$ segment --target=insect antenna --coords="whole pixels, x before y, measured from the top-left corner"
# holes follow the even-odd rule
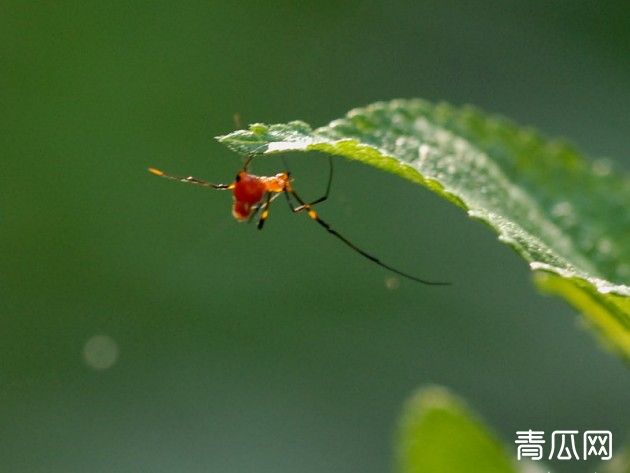
[[[190,184],[198,185],[204,187],[208,187],[221,190],[225,190],[234,188],[232,184],[215,184],[192,176],[184,177],[169,175],[158,169],[149,167],[148,171],[153,174],[167,179],[173,180]]]
[[[242,127],[242,123],[241,116],[239,112],[235,112],[233,115],[233,122],[234,124],[237,129],[241,129]]]

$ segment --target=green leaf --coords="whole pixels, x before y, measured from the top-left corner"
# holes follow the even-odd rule
[[[429,387],[420,390],[409,400],[404,408],[399,428],[397,451],[398,471],[402,473],[479,473],[515,473],[516,469],[514,463],[497,440],[468,409],[463,402],[441,387]]]
[[[630,473],[630,446],[626,444],[625,448],[619,449],[618,451],[614,451],[611,459],[607,461],[602,461],[596,471],[602,473]]]
[[[436,105],[417,99],[381,102],[349,112],[346,117],[314,130],[308,124],[298,121],[273,125],[256,124],[217,139],[232,149],[243,154],[267,154],[294,151],[320,151],[363,162],[425,186],[466,211],[470,217],[483,221],[498,233],[499,240],[513,247],[537,274],[537,284],[543,289],[562,296],[585,314],[609,345],[630,359],[630,178],[604,160],[588,161],[567,143],[543,137],[531,129],[520,127],[504,118],[488,115],[472,107],[455,108],[446,104]]]

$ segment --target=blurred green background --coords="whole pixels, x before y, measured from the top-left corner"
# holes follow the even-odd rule
[[[235,111],[248,123],[302,119],[318,127],[358,106],[382,99],[414,97],[474,104],[571,140],[593,156],[609,156],[626,170],[630,161],[630,10],[625,2],[119,2],[1,2],[0,7],[0,79],[3,116],[0,210],[0,470],[10,472],[244,472],[391,471],[394,426],[402,403],[416,386],[430,382],[445,384],[468,400],[512,447],[516,429],[611,429],[617,446],[628,438],[630,377],[622,361],[605,352],[567,304],[534,291],[526,264],[483,226],[429,192],[374,169],[336,159],[336,177],[330,201],[319,212],[350,238],[390,263],[426,278],[453,280],[452,288],[430,288],[403,281],[392,285],[391,275],[348,250],[307,219],[289,214],[283,202],[275,206],[264,232],[232,221],[229,195],[160,180],[146,173],[147,165],[221,182],[230,181],[241,159],[214,141],[212,137],[232,130]],[[302,194],[317,197],[326,185],[326,161],[319,156],[286,156]],[[254,170],[264,174],[283,167],[277,158],[257,161]],[[576,471],[585,465],[565,461],[556,471]]]

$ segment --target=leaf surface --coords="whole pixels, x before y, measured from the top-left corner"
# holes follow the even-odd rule
[[[446,104],[434,104],[418,99],[377,103],[350,111],[347,116],[315,130],[302,121],[271,125],[255,124],[217,139],[241,154],[268,154],[295,151],[319,151],[366,163],[424,186],[466,211],[470,217],[483,221],[497,232],[499,240],[511,246],[525,259],[536,274],[536,283],[543,290],[560,295],[583,312],[607,345],[630,359],[630,177],[617,170],[606,160],[589,161],[570,145],[563,141],[545,138],[532,129],[518,126],[505,118],[486,114],[472,107],[457,108]]]
[[[515,473],[516,469],[513,462],[502,446],[475,415],[470,412],[465,403],[443,388],[433,386],[419,390],[404,407],[398,433],[397,452],[397,471],[404,473],[455,473]]]

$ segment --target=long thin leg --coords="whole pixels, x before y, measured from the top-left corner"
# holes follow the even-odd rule
[[[214,184],[204,180],[196,178],[192,176],[186,177],[181,177],[177,176],[169,175],[165,173],[160,170],[153,168],[148,168],[148,171],[155,175],[169,179],[191,184],[222,190],[232,189],[234,184]]]
[[[328,197],[330,193],[333,177],[333,172],[334,170],[333,165],[332,156],[329,156],[329,177],[326,190],[325,195],[319,199],[315,201],[310,203],[309,205],[312,205],[325,201]]]
[[[328,197],[330,192],[333,178],[333,167],[332,156],[329,156],[329,177],[325,194],[321,197],[307,204],[302,204],[302,206],[313,206],[320,203],[325,201]],[[298,207],[298,211],[304,210],[302,208]]]
[[[260,204],[255,205],[249,217],[247,222],[250,223],[256,218],[260,210],[264,204],[262,203],[258,203]]]
[[[377,258],[358,247],[334,229],[326,222],[319,217],[316,211],[311,208],[311,204],[305,203],[294,191],[290,191],[292,197],[293,197],[301,204],[297,207],[294,208],[287,194],[287,200],[294,213],[306,210],[309,217],[356,252],[380,266],[394,273],[417,282],[428,285],[452,285],[448,282],[441,282],[424,280],[399,270],[383,262]]]
[[[257,155],[253,154],[250,154],[246,159],[246,160],[243,166],[243,170],[246,172],[251,162],[254,158]]]
[[[271,194],[267,193],[265,201],[262,207],[262,209],[259,220],[258,221],[257,228],[258,230],[262,230],[265,222],[267,219],[269,215],[269,207],[271,200]]]
[[[267,145],[263,144],[256,148],[247,155],[244,162],[243,167],[243,171],[247,171],[253,159],[257,157],[261,152],[265,152],[262,150],[266,149]]]
[[[258,221],[257,228],[262,231],[265,222],[269,216],[269,209],[271,204],[280,194],[275,194],[267,193],[264,203],[258,205],[256,211],[262,210],[260,217]]]
[[[298,206],[294,206],[292,202],[291,201],[291,195],[289,191],[285,190],[283,193],[286,199],[288,205],[292,212],[298,212]]]

